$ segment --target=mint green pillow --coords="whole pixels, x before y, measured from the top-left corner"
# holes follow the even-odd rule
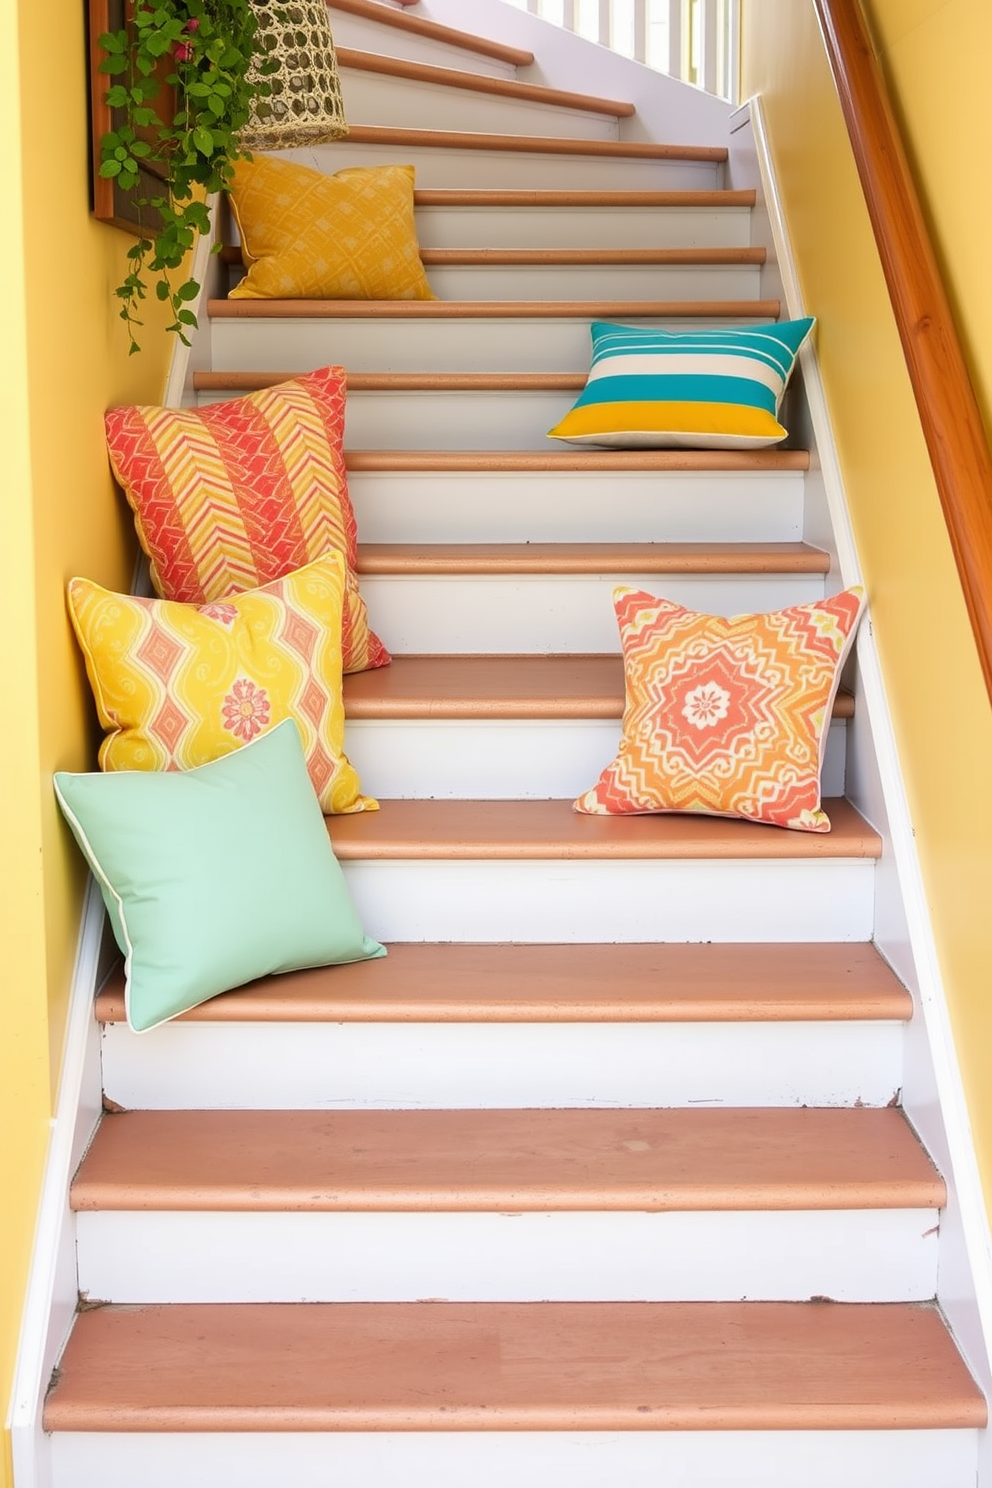
[[[117,942],[125,957],[127,1018],[134,1031],[145,1031],[220,993],[267,974],[383,956],[384,947],[364,935],[333,851],[307,770],[297,724],[288,719],[247,745],[221,759],[184,772],[125,771],[102,774],[55,774],[58,802],[101,888]]]

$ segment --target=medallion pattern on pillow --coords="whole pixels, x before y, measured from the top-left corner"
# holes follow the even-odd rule
[[[357,774],[343,750],[344,714],[341,682],[341,614],[345,560],[336,552],[267,586],[240,594],[229,602],[199,606],[112,593],[85,579],[73,579],[68,586],[69,611],[84,654],[101,724],[107,732],[98,756],[102,770],[187,770],[221,758],[289,718],[297,722],[308,771],[323,811],[338,814],[377,808],[374,801],[361,795]]]
[[[625,666],[626,699],[620,750],[594,787],[575,802],[576,810],[593,814],[696,812],[734,817],[812,832],[829,832],[830,822],[820,805],[820,777],[827,730],[844,660],[851,646],[865,598],[859,586],[826,599],[770,613],[724,617],[694,613],[670,601],[624,586],[613,592]]]
[[[110,462],[133,510],[139,539],[148,556],[155,591],[167,599],[202,605],[262,585],[301,568],[333,549],[346,555],[346,596],[343,617],[343,663],[346,673],[387,664],[390,655],[370,628],[356,577],[357,535],[342,451],[346,382],[343,368],[331,366],[244,397],[200,409],[128,406],[111,409],[105,417]]]

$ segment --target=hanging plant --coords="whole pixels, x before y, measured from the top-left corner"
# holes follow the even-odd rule
[[[105,100],[114,113],[114,126],[101,140],[99,174],[136,195],[143,235],[128,252],[129,271],[116,292],[133,353],[139,350],[134,330],[142,324],[138,311],[152,280],[156,297],[170,306],[173,318],[168,328],[185,343],[197,322],[190,304],[200,287],[191,277],[179,283],[174,276],[199,235],[210,231],[209,212],[204,197],[229,185],[234,161],[245,153],[238,136],[250,116],[254,99],[269,90],[264,78],[276,69],[277,62],[258,58],[249,81],[257,19],[250,0],[135,0],[127,6],[126,25],[98,37],[104,57],[99,70],[113,78]],[[273,6],[271,11],[285,16],[284,8]]]

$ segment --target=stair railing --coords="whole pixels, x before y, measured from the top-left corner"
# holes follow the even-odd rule
[[[509,0],[514,5],[677,78],[736,103],[737,99],[740,19],[740,0]]]
[[[859,0],[813,0],[852,144],[962,586],[989,695],[992,701],[992,451],[882,71]]]

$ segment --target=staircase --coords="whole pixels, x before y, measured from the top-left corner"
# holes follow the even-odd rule
[[[750,245],[753,193],[723,190],[723,149],[668,146],[624,135],[630,105],[523,83],[532,56],[373,0],[331,0],[351,137],[317,152],[322,169],[399,160],[416,164],[418,225],[436,304],[210,301],[211,367],[196,374],[200,401],[225,398],[333,360],[349,370],[348,460],[370,619],[396,657],[390,668],[345,679],[349,753],[382,811],[327,821],[367,931],[391,945],[387,959],[281,977],[241,989],[139,1039],[127,1031],[119,976],[99,994],[105,1115],[72,1186],[81,1308],[46,1406],[53,1488],[328,1488],[504,1488],[659,1488],[971,1488],[986,1407],[935,1303],[944,1183],[899,1106],[911,999],[871,942],[880,836],[844,797],[853,694],[841,692],[831,725],[824,786],[834,830],[826,837],[697,817],[582,818],[569,805],[615,753],[624,697],[611,587],[630,580],[699,609],[731,613],[805,602],[839,586],[829,553],[803,541],[808,453],[616,452],[552,448],[544,435],[584,383],[591,318],[672,324],[775,318],[779,303],[758,298],[763,251]]]

